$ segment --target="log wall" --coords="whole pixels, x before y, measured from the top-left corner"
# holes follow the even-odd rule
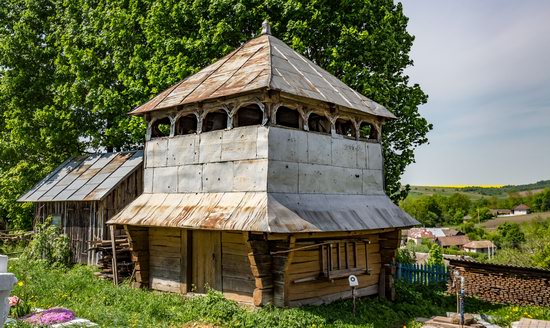
[[[131,255],[134,266],[134,279],[133,286],[136,288],[149,288],[149,229],[146,227],[129,226],[125,225],[124,229],[128,237],[129,246],[131,251]]]
[[[319,248],[310,248],[302,250],[295,251],[286,273],[287,294],[285,300],[285,306],[298,306],[308,304],[316,304],[327,303],[339,299],[352,297],[347,275],[331,280],[323,277],[322,262],[322,254]],[[378,291],[379,278],[382,265],[379,239],[379,235],[366,235],[357,237],[369,239],[370,243],[367,247],[369,256],[365,257],[365,247],[357,247],[357,268],[368,268],[369,272],[352,272],[357,276],[359,283],[357,290],[358,296],[375,295]],[[340,246],[339,253],[335,247],[332,251],[332,259],[339,259],[344,267],[346,256],[345,248]],[[295,244],[296,248],[312,245],[320,241],[297,240]],[[350,255],[351,251],[348,251],[348,262],[354,261]],[[331,238],[332,241],[338,238]]]
[[[525,305],[550,306],[550,270],[522,267],[488,264],[470,261],[450,260],[450,264],[449,271],[451,275],[450,279],[453,279],[453,271],[458,270],[465,279],[465,293],[467,296],[476,297],[492,303],[505,304]],[[452,280],[448,285],[448,291],[452,293],[456,293],[456,289],[452,287]]]
[[[252,298],[255,287],[255,278],[252,273],[250,263],[248,257],[248,249],[245,243],[246,235],[241,232],[222,232],[222,283],[223,293],[227,298],[246,303],[252,303]]]
[[[170,228],[149,228],[148,234],[149,248],[149,285],[152,289],[171,292],[187,292],[187,230]]]

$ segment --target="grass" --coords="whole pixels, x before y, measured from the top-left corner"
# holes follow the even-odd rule
[[[487,229],[495,229],[501,224],[507,222],[522,224],[523,223],[527,223],[535,221],[541,221],[550,218],[550,212],[538,212],[530,214],[514,216],[498,217],[481,223],[480,226]]]
[[[282,309],[270,307],[259,309],[244,308],[231,301],[225,300],[219,292],[211,292],[205,297],[186,298],[179,295],[134,289],[125,284],[115,287],[109,282],[95,278],[92,267],[78,266],[71,268],[49,267],[43,263],[10,260],[10,270],[25,284],[21,287],[17,286],[13,294],[18,295],[25,294],[34,307],[48,308],[58,306],[68,308],[76,312],[78,316],[92,320],[102,327],[183,327],[188,323],[207,323],[224,327],[404,327],[416,327],[412,322],[415,317],[428,317],[434,315],[441,315],[455,308],[455,299],[436,289],[420,286],[398,285],[398,298],[396,302],[390,302],[376,298],[363,298],[358,303],[356,317],[351,314],[352,305],[350,301],[340,301],[327,305],[288,309]],[[546,308],[492,305],[474,300],[467,300],[467,311],[496,315],[498,324],[506,324],[523,316],[545,319],[550,319],[550,309]]]

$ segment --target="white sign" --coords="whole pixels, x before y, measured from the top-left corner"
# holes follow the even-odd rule
[[[359,284],[357,277],[354,275],[350,275],[348,278],[350,288],[351,287],[357,287]]]

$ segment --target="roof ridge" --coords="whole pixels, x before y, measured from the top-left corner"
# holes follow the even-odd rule
[[[273,66],[272,57],[272,45],[271,38],[274,37],[270,34],[267,35],[268,51],[269,64],[268,67],[268,76],[267,87],[268,89],[272,89],[271,83],[272,83]]]
[[[240,68],[235,69],[233,73],[221,84],[215,89],[211,92],[213,94],[222,87],[226,84],[228,83],[228,82],[238,71],[240,69],[249,61],[261,50],[264,48],[263,46],[259,48],[244,61],[239,67]],[[246,43],[253,41],[251,40]],[[237,49],[237,51],[235,53],[239,51]]]

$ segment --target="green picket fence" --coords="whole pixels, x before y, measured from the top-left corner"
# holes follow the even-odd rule
[[[448,270],[446,266],[442,265],[413,264],[404,263],[397,263],[397,279],[403,280],[409,283],[420,284],[426,285],[437,284],[447,282],[449,278],[448,274]]]

